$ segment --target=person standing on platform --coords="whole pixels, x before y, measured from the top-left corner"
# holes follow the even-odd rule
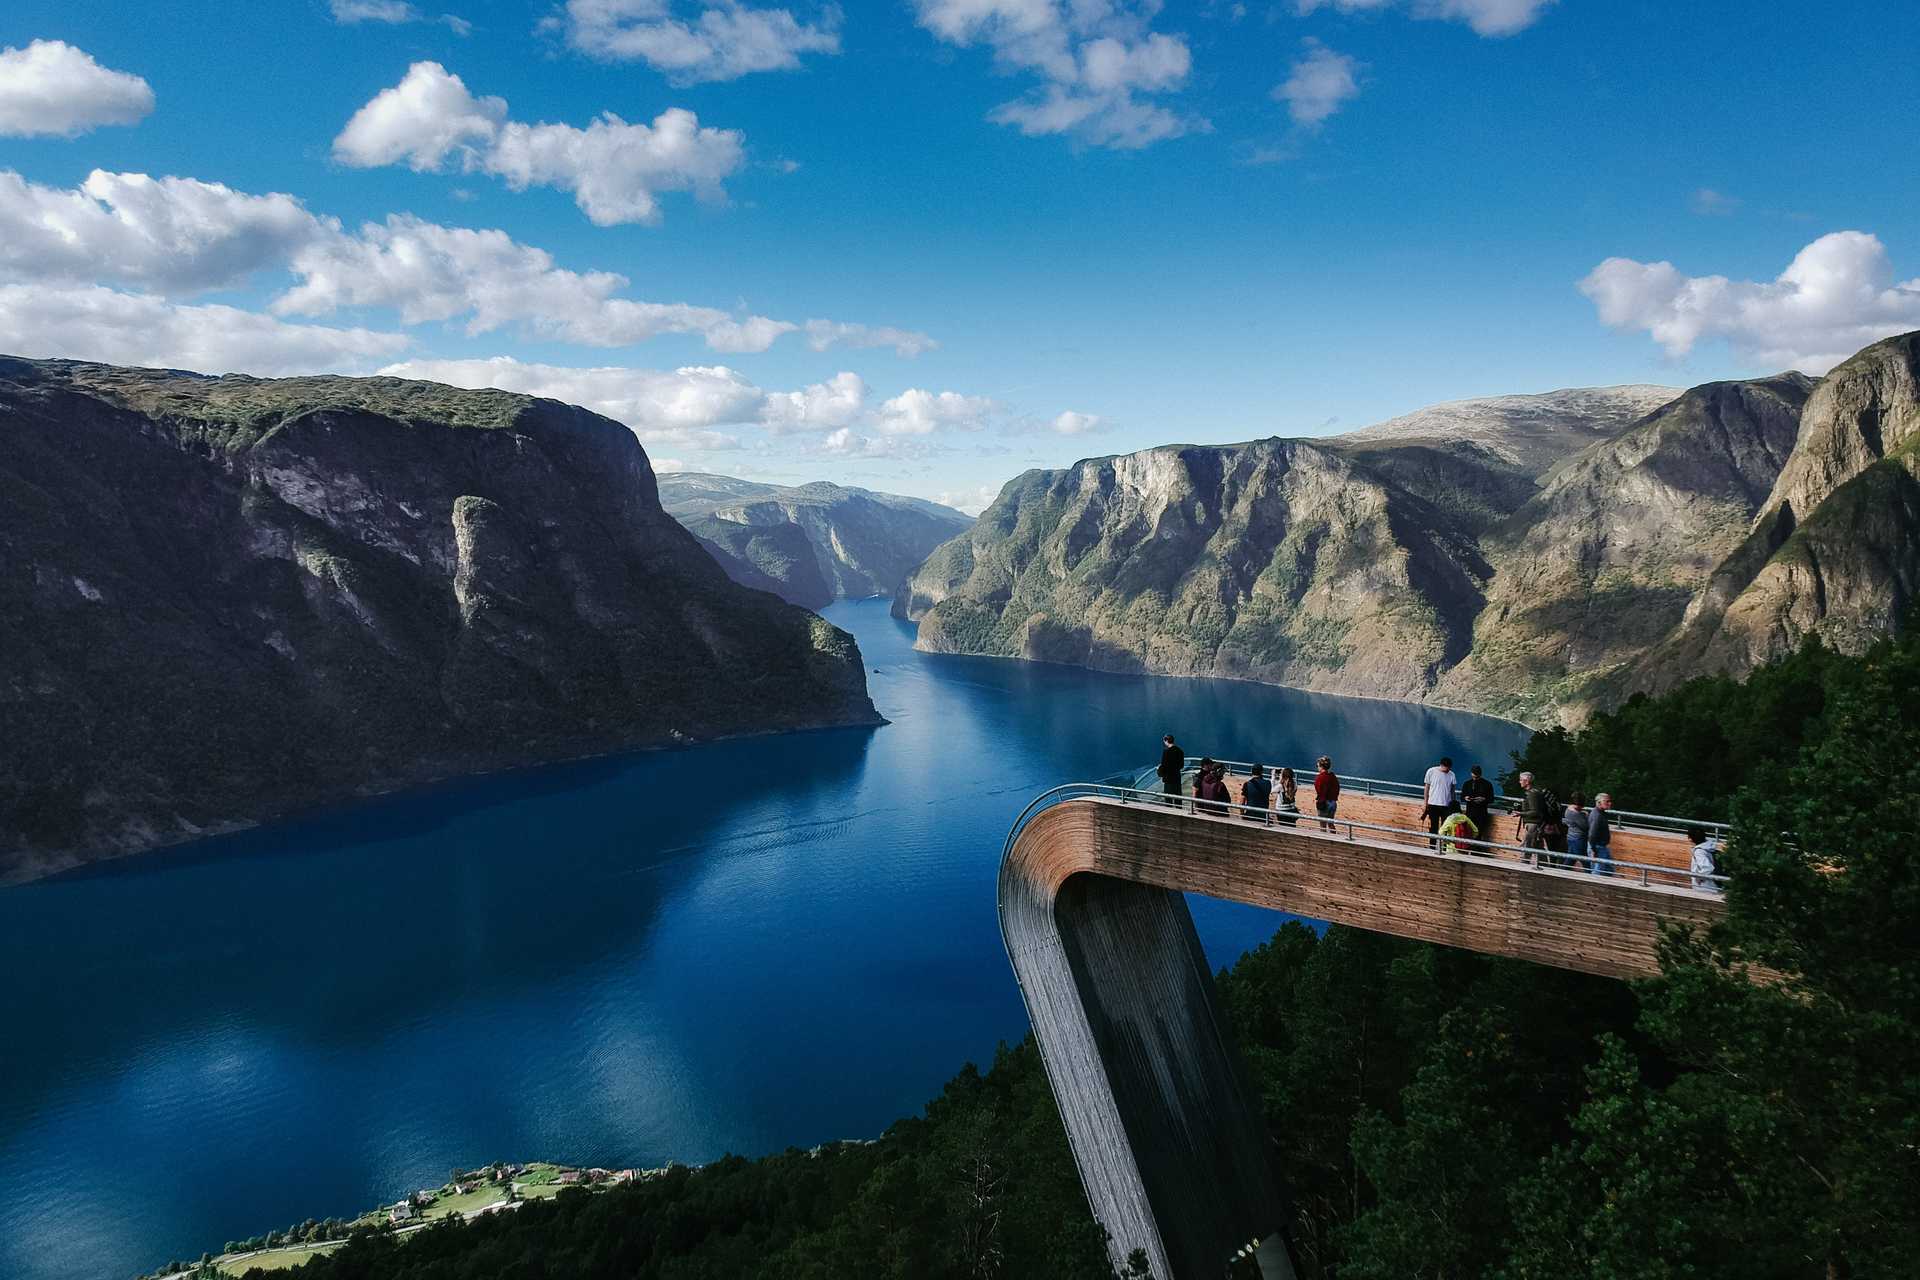
[[[1451,758],[1442,756],[1438,763],[1427,771],[1423,782],[1424,800],[1424,813],[1430,835],[1436,834],[1442,821],[1457,810],[1456,797],[1458,782],[1453,772]],[[1438,839],[1432,843],[1438,847]]]
[[[1177,744],[1173,735],[1169,733],[1163,736],[1163,749],[1158,771],[1168,803],[1179,804],[1184,793],[1182,780],[1185,764],[1184,750]]]
[[[1340,790],[1340,781],[1333,771],[1330,758],[1323,755],[1317,762],[1317,771],[1313,781],[1316,811],[1321,820],[1321,829],[1332,833],[1336,828],[1332,819],[1336,816]]]
[[[1242,788],[1242,803],[1246,808],[1242,816],[1251,821],[1269,823],[1268,806],[1271,798],[1272,788],[1264,767],[1257,763],[1252,767],[1251,775]]]
[[[1592,864],[1592,873],[1596,875],[1611,876],[1614,872],[1610,848],[1611,821],[1609,812],[1614,805],[1611,795],[1603,792],[1596,795],[1593,806],[1589,814],[1589,830],[1587,842],[1587,852]]]
[[[1469,779],[1462,784],[1460,796],[1465,814],[1475,825],[1480,839],[1491,841],[1494,837],[1491,814],[1491,807],[1495,794],[1493,784],[1484,776],[1480,765],[1471,766]],[[1486,849],[1475,852],[1491,852]]]

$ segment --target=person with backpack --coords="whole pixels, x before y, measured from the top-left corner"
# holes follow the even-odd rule
[[[1268,811],[1272,788],[1263,765],[1256,763],[1253,767],[1249,778],[1242,788],[1242,803],[1245,807],[1242,816],[1250,821],[1269,823]]]
[[[1440,822],[1436,833],[1439,851],[1444,854],[1455,854],[1461,852],[1458,839],[1477,840],[1480,836],[1480,830],[1465,813],[1456,810],[1448,815]],[[1469,847],[1468,853],[1478,853],[1483,851]]]
[[[1519,774],[1519,784],[1523,792],[1522,802],[1516,825],[1520,843],[1527,848],[1552,854],[1563,850],[1565,830],[1557,798],[1546,787],[1537,785],[1531,771]]]
[[[1719,840],[1709,835],[1706,829],[1696,826],[1687,829],[1686,835],[1692,846],[1690,858],[1691,885],[1694,889],[1715,893],[1722,892],[1722,885],[1716,880],[1708,878],[1718,874],[1718,856],[1721,848]]]
[[[1317,771],[1313,781],[1316,809],[1321,821],[1323,831],[1332,832],[1337,828],[1332,820],[1336,815],[1340,789],[1339,779],[1332,770],[1330,758],[1323,755],[1317,762]]]
[[[1172,733],[1163,736],[1163,749],[1158,771],[1168,803],[1179,805],[1184,794],[1182,781],[1186,758],[1183,750],[1176,742]]]
[[[1196,810],[1216,814],[1225,812],[1223,802],[1231,802],[1231,796],[1224,781],[1224,766],[1216,765],[1210,756],[1203,756],[1195,783]]]

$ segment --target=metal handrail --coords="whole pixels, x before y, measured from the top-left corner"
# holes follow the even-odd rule
[[[1355,843],[1355,831],[1392,835],[1394,847],[1422,856],[1451,857],[1436,847],[1441,843],[1485,849],[1492,859],[1479,865],[1532,874],[1589,874],[1550,864],[1554,858],[1596,866],[1598,859],[1494,841],[1421,834],[1402,828],[1338,818],[1324,818],[1314,813],[1253,807],[1229,801],[1206,800],[1106,782],[1083,782],[1059,785],[1034,798],[1013,823],[1003,846],[1002,861],[1009,855],[1018,836],[1035,814],[1065,800],[1079,798],[1111,798],[1123,803],[1143,803],[1175,808],[1185,817],[1220,820],[1237,810],[1239,823],[1249,824],[1248,815],[1258,815],[1265,827],[1285,826],[1290,834],[1340,841],[1337,829],[1345,829],[1344,843]],[[1609,858],[1610,872],[1593,872],[1594,877],[1624,889],[1658,889],[1662,891],[1717,894],[1720,890],[1694,888],[1696,880],[1724,886],[1728,876]],[[1298,825],[1274,822],[1278,814],[1297,812]],[[1337,830],[1313,829],[1309,824],[1329,824]],[[1519,857],[1491,857],[1496,851]],[[1618,875],[1620,870],[1639,874]]]
[[[1713,835],[1725,836],[1729,829],[1729,824],[1711,820],[1668,815],[1660,815],[1613,808],[1608,811],[1612,819],[1623,827],[1638,827],[1655,830],[1682,831],[1689,827],[1698,827]],[[1366,795],[1383,794],[1405,796],[1424,799],[1424,784],[1393,780],[1338,774],[1343,791],[1353,788]],[[1520,801],[1518,797],[1495,795],[1492,804],[1508,813],[1518,813]],[[1214,757],[1214,762],[1244,771],[1252,769],[1252,763]],[[1310,767],[1294,767],[1296,778],[1309,783],[1317,769]],[[1136,780],[1157,776],[1157,767],[1150,766],[1133,774]],[[1196,757],[1188,756],[1187,771],[1196,769]],[[1266,765],[1269,774],[1277,777],[1279,766]]]

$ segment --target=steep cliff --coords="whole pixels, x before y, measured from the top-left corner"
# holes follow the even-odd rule
[[[1688,604],[1720,561],[1738,546],[1793,448],[1801,412],[1814,383],[1798,373],[1697,387],[1549,471],[1539,492],[1481,540],[1494,572],[1468,657],[1436,685],[1437,701],[1491,710],[1525,720],[1583,719],[1596,697],[1604,699],[1622,664],[1636,660],[1678,624]]]
[[[1333,448],[1307,441],[1268,440],[1226,447],[1169,447],[1081,463],[1066,472],[1029,472],[1009,484],[971,532],[938,551],[896,597],[896,612],[920,620],[919,646],[928,650],[997,654],[1123,670],[1240,676],[1328,691],[1419,698],[1441,671],[1462,657],[1488,570],[1471,539],[1445,512]]]
[[[1816,384],[1798,374],[1674,391],[1638,385],[1454,403],[1334,439],[1155,449],[1015,479],[970,533],[939,547],[896,597],[896,613],[920,620],[922,648],[1040,658],[1112,669],[1241,676],[1327,691],[1415,699],[1571,724],[1651,681],[1648,653],[1669,653],[1659,670],[1668,679],[1713,666],[1739,670],[1817,625],[1793,620],[1817,608],[1827,636],[1876,634],[1912,589],[1911,513],[1917,507],[1908,411],[1912,347],[1889,343]],[[1671,637],[1699,614],[1714,619],[1711,632],[1676,654]],[[1830,602],[1839,559],[1852,567],[1841,608]],[[1794,505],[1813,500],[1821,514],[1792,524]],[[1717,611],[1698,603],[1718,589],[1725,599]]]
[[[0,879],[14,879],[423,779],[658,743],[778,729],[877,722],[853,639],[812,615],[736,585],[659,505],[651,466],[630,432],[612,421],[553,401],[388,379],[251,379],[0,358],[0,792]]]
[[[908,575],[936,547],[972,525],[970,516],[925,500],[820,482],[794,487],[776,486],[698,472],[660,476],[662,506],[704,541],[735,580],[756,586],[769,579],[784,599],[815,609],[834,599],[893,594]]]
[[[1677,633],[1651,651],[1625,678],[1626,688],[1657,690],[1694,671],[1743,672],[1813,637],[1853,653],[1896,626],[1920,589],[1920,332],[1875,342],[1828,373],[1805,403],[1795,447],[1742,543],[1727,557],[1691,604]]]

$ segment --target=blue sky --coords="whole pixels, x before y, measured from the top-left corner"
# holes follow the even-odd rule
[[[971,507],[1018,470],[1164,442],[1344,431],[1439,399],[1633,381],[1687,383],[1826,364],[1876,335],[1920,326],[1920,205],[1906,127],[1920,109],[1920,5],[1530,0],[1312,0],[1126,8],[1101,0],[924,0],[827,6],[595,0],[535,4],[382,0],[118,4],[10,0],[0,28],[0,350],[265,372],[381,369],[565,395],[628,420],[660,464],[787,480],[826,478],[951,499]],[[586,132],[607,111],[642,129]]]

